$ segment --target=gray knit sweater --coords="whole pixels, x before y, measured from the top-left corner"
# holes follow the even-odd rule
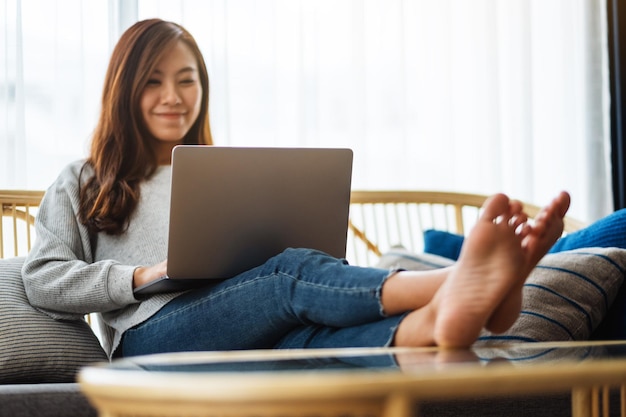
[[[121,339],[123,332],[149,318],[178,294],[160,294],[141,301],[134,298],[132,284],[133,271],[138,267],[154,265],[166,259],[169,215],[170,185],[171,167],[165,166],[159,167],[155,175],[141,185],[139,204],[131,218],[127,232],[116,237],[102,233],[90,236],[87,228],[78,221],[79,175],[84,161],[77,161],[66,168],[44,195],[36,220],[36,239],[23,268],[23,276],[26,292],[32,305],[56,319],[81,319],[86,313],[100,313],[104,326],[101,330],[104,350],[111,356]],[[82,173],[84,181],[86,175],[92,175],[92,171],[86,170]]]

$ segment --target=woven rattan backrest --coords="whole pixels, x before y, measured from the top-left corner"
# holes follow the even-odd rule
[[[395,245],[401,245],[416,253],[423,251],[423,231],[430,229],[442,230],[464,235],[472,228],[479,215],[480,208],[488,196],[483,195],[451,192],[421,191],[353,191],[351,196],[350,220],[348,238],[347,258],[350,262],[359,265],[373,265],[382,253]],[[571,232],[583,227],[584,223],[568,217],[565,221],[565,232]],[[531,204],[524,204],[525,211],[533,218],[541,208]]]
[[[25,256],[30,249],[35,237],[34,232],[34,223],[38,207],[43,196],[43,191],[0,190],[0,205],[2,208],[2,220],[0,223],[0,258],[16,256]]]

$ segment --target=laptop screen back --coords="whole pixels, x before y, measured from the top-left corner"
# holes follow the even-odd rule
[[[348,149],[292,148],[258,148],[203,146],[179,146],[174,149],[172,163],[172,185],[168,255],[168,275],[170,279],[210,278],[226,279],[262,264],[271,257],[290,247],[318,249],[336,257],[345,257],[352,168],[352,151]]]

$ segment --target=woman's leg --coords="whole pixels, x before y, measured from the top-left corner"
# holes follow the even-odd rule
[[[341,328],[315,325],[300,326],[293,329],[274,345],[274,348],[281,349],[303,349],[314,348],[318,349],[356,347],[387,347],[392,345],[395,333],[399,324],[403,320],[403,315],[398,315],[359,325]]]
[[[313,324],[331,327],[349,327],[380,320],[384,317],[380,300],[381,289],[390,272],[380,269],[354,267],[320,252],[303,249],[289,249],[259,267],[214,286],[186,293],[173,300],[146,322],[126,332],[122,341],[122,353],[126,356],[150,353],[186,350],[212,350],[266,348],[272,347],[289,332],[296,327]]]

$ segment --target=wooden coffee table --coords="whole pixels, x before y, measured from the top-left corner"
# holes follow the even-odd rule
[[[623,410],[626,379],[626,342],[572,343],[532,343],[460,350],[385,348],[274,351],[241,351],[164,354],[122,359],[111,363],[86,367],[78,374],[81,388],[103,416],[211,416],[372,415],[400,417],[416,417],[419,401],[469,398],[491,396],[572,392],[572,415],[576,417],[598,415],[594,410],[610,387],[621,387]]]

